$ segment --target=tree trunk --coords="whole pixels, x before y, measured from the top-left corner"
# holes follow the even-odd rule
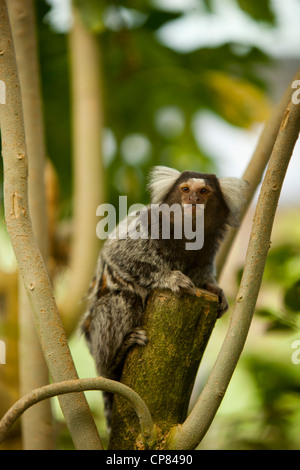
[[[45,153],[44,132],[41,99],[38,61],[35,31],[35,20],[32,0],[9,0],[8,5],[13,34],[19,76],[22,95],[27,151],[29,156],[28,163],[29,168],[28,185],[29,208],[34,234],[45,262],[48,254],[47,243],[47,221],[44,173]],[[49,373],[39,342],[33,320],[31,307],[21,277],[19,283],[19,348],[20,392],[21,396],[37,388],[49,383]],[[54,435],[50,402],[45,401],[32,408],[22,418],[22,430],[23,450],[47,450],[54,448]]]
[[[96,208],[104,202],[105,194],[102,157],[102,138],[103,117],[101,87],[101,64],[100,49],[98,38],[86,28],[81,19],[79,12],[74,7],[73,25],[70,35],[70,58],[72,85],[73,146],[73,226],[69,276],[67,289],[59,303],[64,326],[68,335],[77,327],[79,318],[83,312],[84,306],[83,300],[95,270],[100,246],[100,242],[96,235]]]
[[[157,434],[152,448],[163,449],[166,437],[171,427],[184,421],[187,414],[189,402],[197,371],[202,357],[217,318],[217,309],[218,301],[216,295],[197,289],[197,296],[187,295],[177,296],[170,291],[155,291],[148,300],[142,327],[147,333],[150,343],[145,347],[135,347],[130,350],[125,361],[121,382],[135,390],[145,402],[148,407],[155,425]],[[114,395],[114,399],[111,436],[109,449],[143,449],[145,445],[140,438],[140,427],[137,417],[130,404],[119,396]]]
[[[49,277],[42,257],[34,237],[29,212],[27,191],[28,165],[21,96],[13,43],[7,9],[6,0],[0,0],[0,79],[5,85],[4,103],[0,107],[0,115],[4,178],[4,194],[5,220],[7,228],[33,312],[37,331],[50,373],[54,381],[70,380],[78,378],[69,348],[66,335],[62,326]],[[84,394],[80,393],[59,398],[60,403],[75,445],[79,449],[98,449],[103,447]]]

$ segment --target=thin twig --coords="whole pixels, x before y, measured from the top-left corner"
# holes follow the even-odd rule
[[[2,442],[10,428],[17,419],[30,407],[41,401],[56,396],[76,392],[81,392],[89,390],[100,390],[118,394],[129,400],[137,414],[141,427],[142,434],[146,438],[151,438],[151,434],[153,429],[153,422],[149,411],[146,405],[139,395],[129,387],[121,383],[101,377],[94,378],[80,379],[51,384],[34,390],[21,398],[10,408],[0,421],[0,443]]]
[[[220,405],[244,346],[251,322],[260,288],[266,260],[270,244],[271,233],[281,189],[289,162],[299,133],[300,125],[300,105],[295,105],[291,101],[285,112],[262,186],[255,214],[246,258],[246,262],[239,290],[227,334],[213,369],[201,394],[189,416],[181,426],[174,427],[169,436],[169,448],[176,449],[193,449],[199,444],[207,431]]]

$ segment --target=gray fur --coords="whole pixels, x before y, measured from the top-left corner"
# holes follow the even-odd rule
[[[160,288],[169,289],[175,293],[183,291],[194,293],[195,287],[206,288],[220,296],[220,316],[227,308],[227,301],[222,289],[216,285],[214,259],[225,230],[225,225],[236,219],[238,211],[238,202],[241,198],[243,185],[233,182],[231,191],[228,179],[219,181],[224,200],[220,192],[218,181],[214,175],[197,174],[189,172],[187,177],[193,178],[210,179],[210,184],[215,184],[216,191],[209,219],[209,226],[206,230],[206,236],[203,248],[196,252],[186,252],[182,240],[166,240],[149,238],[145,239],[107,239],[100,254],[89,297],[89,305],[81,326],[94,359],[99,373],[105,377],[120,380],[123,362],[128,348],[135,344],[147,345],[147,334],[140,329],[147,296],[153,289]],[[176,170],[163,167],[155,167],[152,172],[149,187],[152,197],[151,203],[168,202],[172,196],[173,189],[182,174]],[[110,421],[111,395],[105,394],[108,422]]]

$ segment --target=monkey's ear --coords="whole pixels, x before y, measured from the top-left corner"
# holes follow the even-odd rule
[[[163,199],[167,194],[173,185],[179,177],[181,173],[178,170],[163,166],[154,166],[150,172],[149,177],[149,181],[147,187],[151,195],[151,203],[156,204],[161,203]]]
[[[226,177],[224,178],[220,178],[218,179],[221,190],[225,201],[230,211],[227,222],[230,226],[237,227],[239,226],[239,216],[242,209],[246,201],[246,194],[249,187],[249,183],[241,179],[232,177]]]

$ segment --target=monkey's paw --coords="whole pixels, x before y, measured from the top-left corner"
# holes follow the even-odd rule
[[[141,346],[145,346],[147,345],[149,341],[146,333],[145,330],[138,328],[140,327],[135,327],[128,335],[128,337],[127,339],[131,345],[137,344]]]
[[[180,271],[172,271],[168,278],[167,286],[166,287],[170,289],[175,293],[181,293],[186,292],[195,295],[196,293],[196,288],[194,284],[189,277],[185,275]]]
[[[228,303],[225,295],[223,289],[216,284],[211,283],[207,283],[204,287],[204,289],[205,289],[217,295],[218,295],[219,300],[218,313],[218,318],[220,318],[228,309]]]
[[[124,357],[127,352],[132,346],[136,345],[145,346],[147,345],[149,341],[148,339],[145,331],[138,327],[136,327],[127,334],[124,339],[119,349],[116,354],[113,362],[114,364],[114,369],[118,369],[117,368],[121,363],[124,359]]]

